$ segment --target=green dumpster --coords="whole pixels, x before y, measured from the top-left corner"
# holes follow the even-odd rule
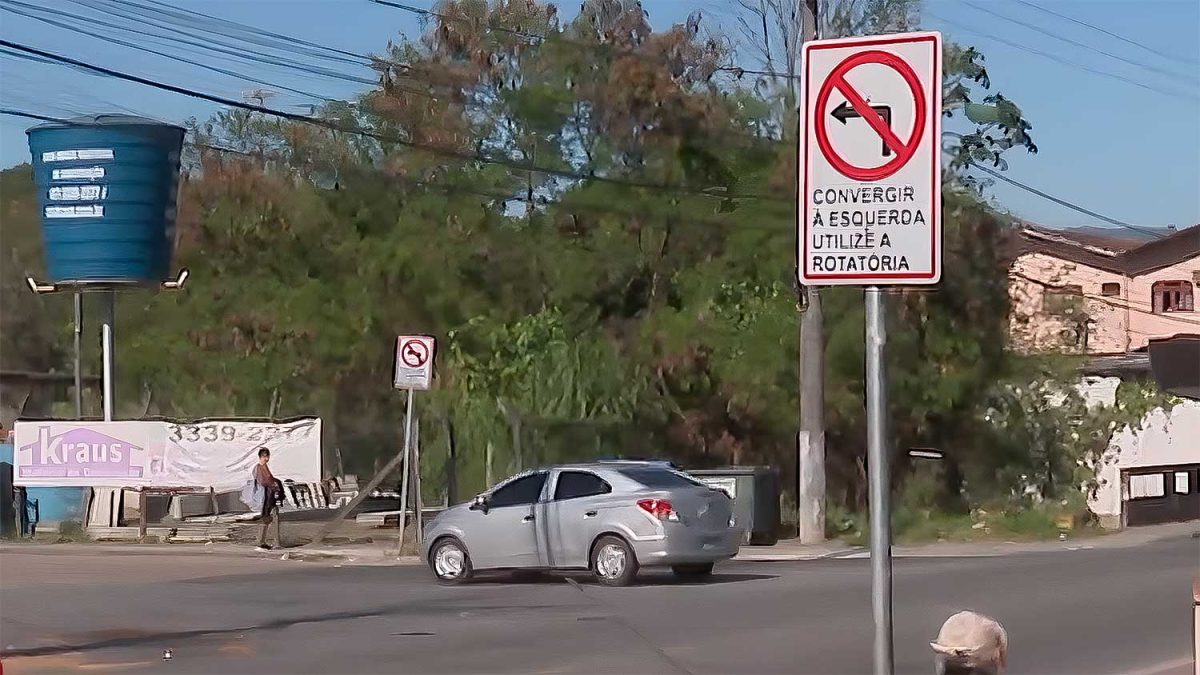
[[[777,470],[768,466],[734,467],[688,471],[688,473],[711,487],[723,490],[733,499],[735,521],[738,526],[745,528],[745,544],[768,546],[777,543],[781,520],[779,504],[780,492],[780,482]]]

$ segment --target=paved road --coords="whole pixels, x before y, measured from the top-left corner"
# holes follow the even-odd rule
[[[870,669],[869,577],[867,560],[726,564],[710,584],[686,585],[655,575],[634,588],[612,589],[560,578],[534,583],[482,582],[459,588],[436,587],[421,567],[355,567],[209,556],[20,553],[8,548],[0,557],[0,644],[5,647],[4,673],[59,672],[81,666],[92,672],[171,673],[614,673],[867,673]],[[928,641],[947,615],[965,606],[994,614],[1011,632],[1011,673],[1176,673],[1190,654],[1190,583],[1200,560],[1200,542],[1187,537],[1123,550],[1086,550],[979,558],[917,558],[897,560],[895,606],[898,673],[931,673]],[[174,650],[171,664],[160,660],[165,648]]]

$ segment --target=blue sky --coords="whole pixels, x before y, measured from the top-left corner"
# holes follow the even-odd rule
[[[994,88],[1019,104],[1032,124],[1039,155],[1012,154],[1007,176],[1115,219],[1143,226],[1200,223],[1200,3],[1194,0],[1086,1],[1029,0],[1033,3],[1170,55],[1164,56],[1012,0],[934,0],[926,3],[923,24],[952,40],[977,46],[984,54]],[[365,53],[381,51],[389,39],[418,36],[422,28],[416,15],[361,0],[172,0],[180,6],[346,50]],[[216,107],[184,96],[2,55],[0,59],[0,99],[5,107],[58,116],[123,109],[164,120],[207,117]],[[78,59],[236,99],[259,86],[3,12],[0,19],[0,37]],[[360,86],[271,66],[254,66],[140,41],[148,46],[334,98],[353,97]],[[990,191],[998,205],[1026,219],[1053,226],[1102,225],[1098,221],[1008,185],[997,184]],[[734,33],[733,0],[642,0],[656,28],[684,20],[691,11],[702,10],[709,28],[721,23]],[[0,167],[27,161],[26,120],[0,115]],[[305,96],[280,93],[269,104],[304,113]],[[67,12],[80,8],[67,0],[20,0]],[[432,0],[409,0],[412,5],[430,8]],[[1111,53],[1108,57],[1063,39]],[[1034,26],[1023,26],[998,18],[997,14]]]

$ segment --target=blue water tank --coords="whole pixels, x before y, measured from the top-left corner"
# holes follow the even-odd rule
[[[185,130],[180,127],[129,115],[103,114],[38,125],[27,130],[42,224],[45,259],[50,283],[158,284],[169,276],[173,249],[181,149]]]

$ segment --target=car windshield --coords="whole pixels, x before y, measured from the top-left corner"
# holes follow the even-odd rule
[[[685,474],[679,472],[658,468],[636,467],[638,468],[624,468],[617,470],[620,474],[635,481],[648,488],[667,488],[704,486],[703,483]]]

